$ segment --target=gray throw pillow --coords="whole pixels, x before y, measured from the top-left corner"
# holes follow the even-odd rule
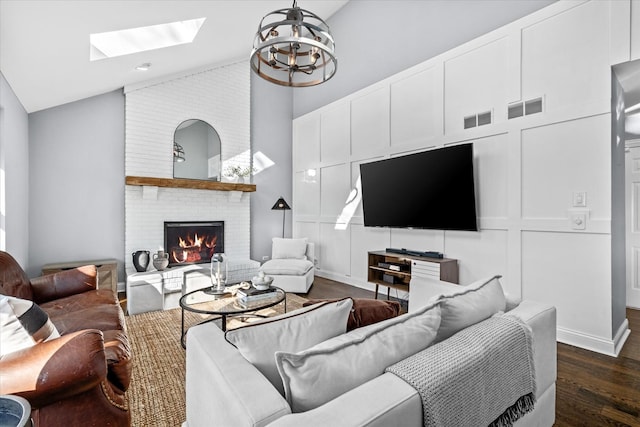
[[[306,307],[245,326],[230,330],[225,333],[225,339],[239,350],[243,357],[251,363],[284,395],[283,385],[277,370],[275,359],[276,351],[296,352],[306,349],[326,340],[345,333],[353,302],[350,297],[333,302],[326,302]]]

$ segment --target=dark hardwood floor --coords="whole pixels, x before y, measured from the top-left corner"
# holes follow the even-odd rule
[[[615,358],[564,344],[558,342],[558,367],[556,405],[556,427],[569,426],[640,426],[640,311],[627,309],[627,317],[632,331],[619,356]],[[309,299],[338,298],[348,296],[359,298],[372,298],[375,293],[327,279],[316,277],[310,292],[300,295]],[[385,294],[378,297],[385,298]]]

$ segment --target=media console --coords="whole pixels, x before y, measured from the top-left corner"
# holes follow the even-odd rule
[[[419,251],[408,251],[404,253],[392,252],[388,249],[383,251],[368,251],[368,282],[375,284],[375,298],[377,298],[380,285],[387,287],[387,295],[389,299],[390,289],[396,289],[409,293],[409,286],[412,276],[419,277],[430,277],[435,279],[457,284],[459,279],[458,272],[458,260],[434,256],[418,256],[414,254]]]

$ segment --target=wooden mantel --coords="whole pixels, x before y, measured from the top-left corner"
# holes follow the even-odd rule
[[[228,191],[256,192],[256,184],[233,183],[193,179],[144,177],[138,176],[126,176],[125,181],[126,185],[148,186],[197,189],[207,190]]]

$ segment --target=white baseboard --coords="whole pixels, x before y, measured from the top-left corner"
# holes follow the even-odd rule
[[[628,326],[628,321],[626,318],[618,330],[613,339],[607,339],[586,334],[576,331],[560,327],[557,328],[557,341],[592,351],[615,357],[617,357],[628,337],[630,333]]]

